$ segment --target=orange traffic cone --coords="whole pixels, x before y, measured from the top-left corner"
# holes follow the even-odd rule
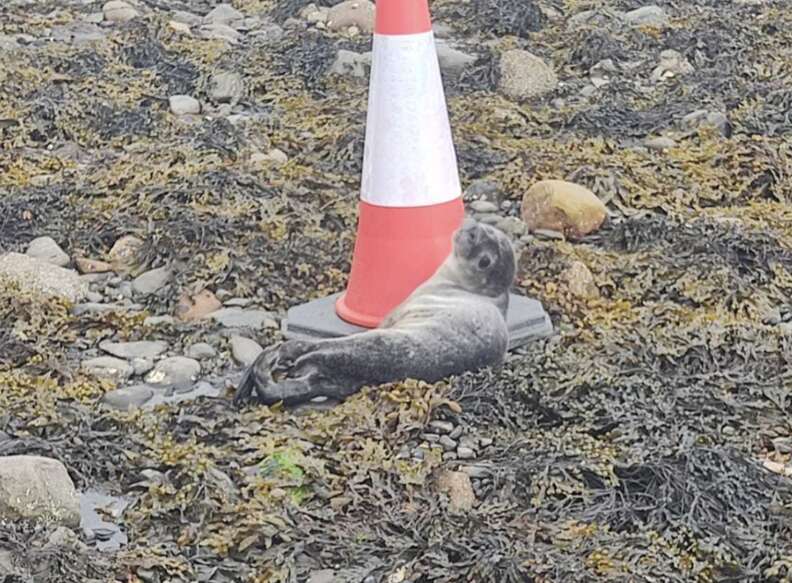
[[[377,0],[374,36],[357,237],[347,289],[335,304],[338,316],[349,323],[368,328],[376,327],[386,315],[435,272],[451,251],[452,236],[463,220],[464,211],[456,159],[427,0]]]

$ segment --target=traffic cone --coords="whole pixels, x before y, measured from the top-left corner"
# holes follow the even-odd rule
[[[357,235],[347,289],[336,302],[336,314],[347,322],[367,328],[375,327],[419,285],[432,276],[451,251],[453,234],[462,223],[464,212],[457,163],[427,0],[377,0]]]

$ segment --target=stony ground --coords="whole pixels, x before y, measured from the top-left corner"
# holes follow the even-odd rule
[[[0,290],[0,455],[40,455],[62,461],[85,501],[116,500],[98,527],[88,502],[81,529],[31,521],[0,521],[0,576],[6,581],[579,581],[783,581],[792,572],[792,423],[792,118],[792,16],[784,0],[659,0],[655,7],[631,0],[472,0],[431,2],[463,185],[473,212],[513,234],[521,256],[516,291],[542,300],[558,334],[520,349],[505,366],[430,386],[409,382],[371,389],[330,411],[233,410],[226,390],[256,351],[280,338],[278,323],[289,306],[344,289],[354,235],[367,94],[370,11],[332,2],[233,0],[233,7],[198,0],[103,3],[86,0],[2,0],[0,24],[0,253]],[[574,242],[554,232],[528,233],[519,218],[521,197],[538,179],[566,179],[593,190],[611,213],[600,231]]]

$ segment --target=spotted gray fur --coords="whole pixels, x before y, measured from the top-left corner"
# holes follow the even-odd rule
[[[452,252],[432,277],[419,287],[387,316],[378,328],[342,338],[287,341],[263,352],[247,370],[238,386],[234,400],[239,405],[250,401],[270,405],[281,401],[287,405],[297,405],[319,397],[341,400],[368,386],[411,378],[434,383],[450,375],[502,364],[507,350],[508,332],[506,320],[510,287],[515,275],[514,251],[507,235],[492,227],[467,218],[454,236]]]

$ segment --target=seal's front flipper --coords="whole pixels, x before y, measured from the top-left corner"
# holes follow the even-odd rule
[[[311,377],[307,376],[296,378],[288,378],[257,390],[254,398],[259,403],[265,405],[273,405],[280,402],[287,406],[301,404],[323,395],[318,394],[309,379]]]

